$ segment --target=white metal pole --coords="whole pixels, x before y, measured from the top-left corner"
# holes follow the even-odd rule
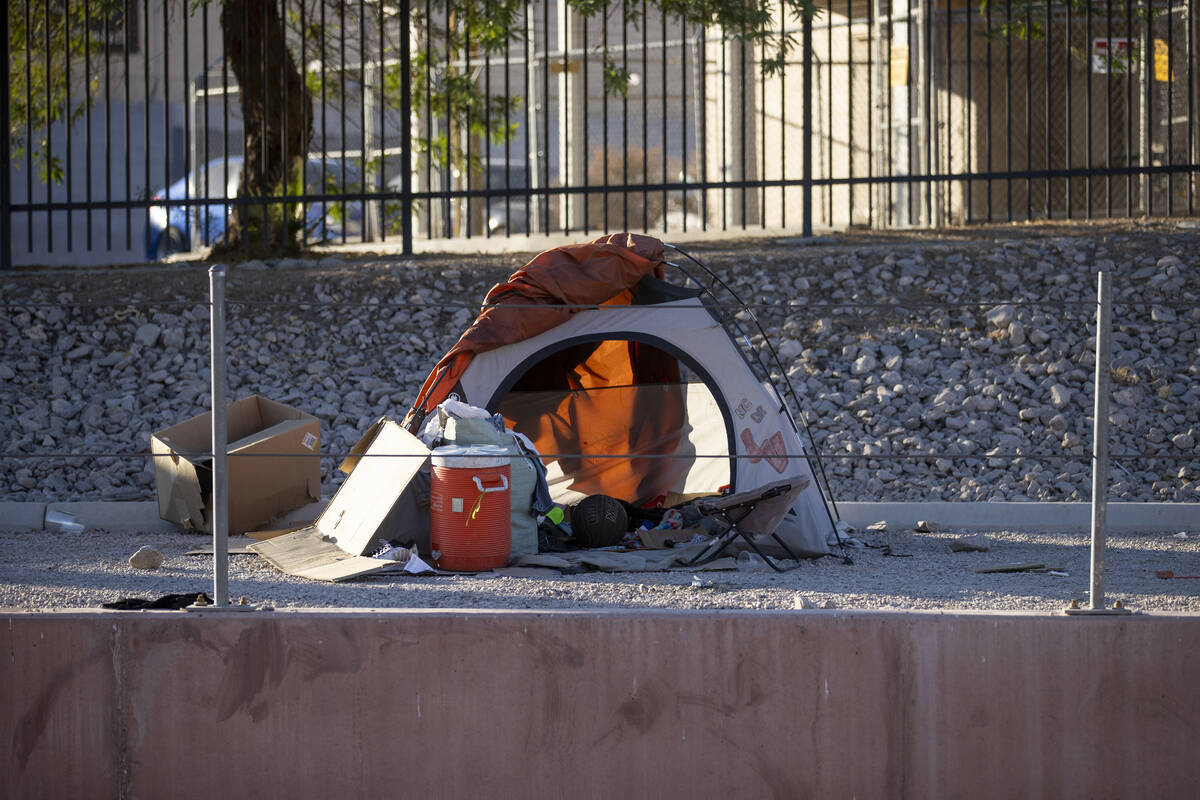
[[[1107,272],[1101,270],[1098,274],[1098,307],[1097,311],[1093,452],[1093,471],[1091,507],[1091,566],[1090,609],[1100,610],[1104,603],[1104,579],[1108,475],[1109,465],[1108,442],[1109,375],[1110,353],[1111,293]]]
[[[228,502],[226,392],[225,357],[225,288],[226,266],[214,265],[210,270],[211,316],[210,320],[211,370],[212,466],[213,485],[212,490],[212,524],[214,563],[214,604],[218,607],[228,606]]]

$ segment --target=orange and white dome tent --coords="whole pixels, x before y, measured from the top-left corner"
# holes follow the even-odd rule
[[[431,372],[403,425],[415,434],[439,404],[450,397],[503,414],[510,427],[530,437],[547,463],[552,496],[566,504],[591,494],[607,494],[639,505],[688,494],[751,490],[785,478],[808,478],[808,487],[799,496],[786,523],[791,544],[809,555],[827,554],[835,526],[793,416],[762,370],[755,371],[753,355],[742,352],[723,323],[732,319],[698,280],[695,288],[667,282],[664,244],[655,238],[625,232],[544,252],[488,293],[479,316]]]

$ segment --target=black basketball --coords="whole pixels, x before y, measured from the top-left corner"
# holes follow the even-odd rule
[[[611,546],[620,542],[626,531],[628,524],[627,514],[623,506],[615,499],[606,495],[592,495],[582,499],[571,511],[571,524],[574,537],[582,546],[590,548]]]

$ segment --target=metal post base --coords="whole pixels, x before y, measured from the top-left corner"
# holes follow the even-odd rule
[[[1079,605],[1078,601],[1073,601],[1068,608],[1064,609],[1064,613],[1068,615],[1089,616],[1118,616],[1129,615],[1135,613],[1124,607],[1120,601],[1114,602],[1113,606],[1109,608],[1085,608]]]

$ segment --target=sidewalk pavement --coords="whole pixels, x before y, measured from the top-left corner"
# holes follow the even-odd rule
[[[839,517],[860,530],[870,524],[885,520],[891,529],[911,529],[921,520],[935,522],[942,530],[1090,531],[1092,507],[1087,503],[1015,502],[840,502],[836,504]],[[80,502],[0,502],[0,531],[59,531],[54,524],[46,524],[47,511],[65,512],[90,529],[127,532],[165,533],[181,531],[177,524],[159,519],[156,501],[115,502],[84,501]],[[1200,532],[1200,503],[1147,503],[1111,502],[1107,505],[1107,528],[1109,532]],[[284,520],[312,520],[319,514],[321,503],[285,515]]]

